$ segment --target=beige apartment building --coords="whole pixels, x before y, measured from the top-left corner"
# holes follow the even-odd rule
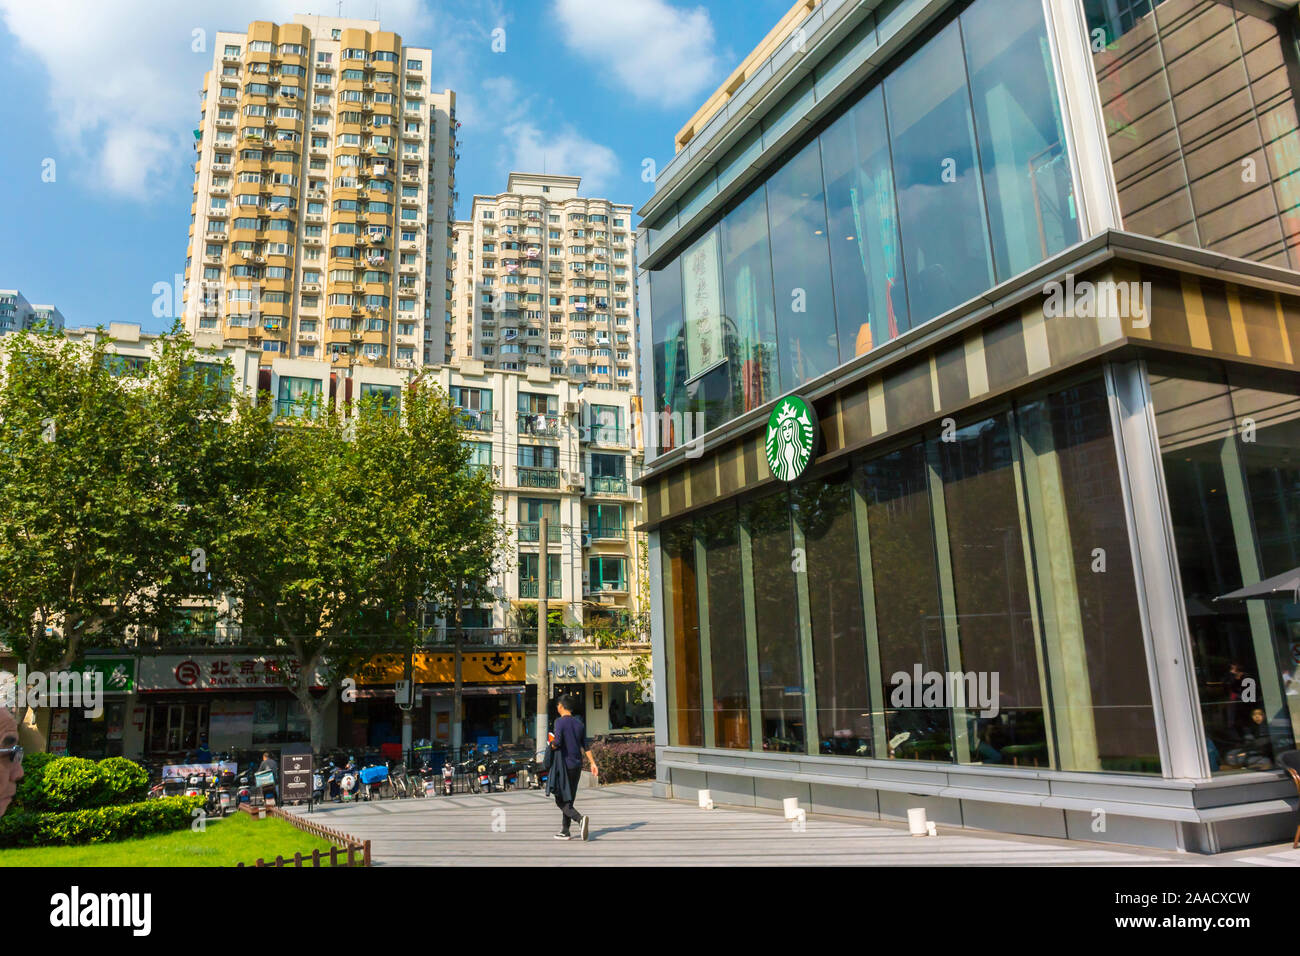
[[[398,34],[381,30],[378,21],[298,14],[288,25],[254,21],[245,32],[217,33],[212,68],[205,78],[196,142],[195,185],[185,277],[184,318],[188,330],[218,334],[225,343],[259,350],[263,364],[285,359],[329,362],[334,367],[415,368],[442,363],[451,289],[450,246],[456,152],[455,92],[431,89],[432,51],[406,45]]]
[[[580,176],[511,172],[504,193],[474,196],[470,221],[455,222],[453,316],[447,342],[449,358],[481,361],[485,367],[518,372],[544,367],[552,376],[585,385],[597,385],[621,392],[638,393],[634,244],[631,206],[580,196]]]

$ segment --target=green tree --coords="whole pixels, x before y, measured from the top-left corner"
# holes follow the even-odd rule
[[[405,390],[400,413],[372,397],[341,414],[327,407],[300,418],[274,420],[268,416],[245,423],[233,444],[243,449],[248,470],[216,546],[218,574],[235,599],[246,642],[255,641],[272,651],[286,667],[286,680],[310,722],[313,747],[323,743],[323,700],[312,694],[317,672],[324,676],[327,693],[337,693],[344,678],[355,675],[375,653],[412,653],[419,640],[420,610],[427,602],[446,607],[486,582],[502,545],[488,474],[471,467],[450,402],[436,388],[420,386]]]
[[[0,634],[31,670],[66,668],[88,647],[118,647],[131,628],[169,627],[182,598],[211,587],[205,559],[221,509],[219,490],[231,463],[220,423],[230,415],[229,366],[203,357],[180,330],[159,344],[147,364],[110,353],[110,340],[101,328],[92,345],[46,331],[15,333],[4,338],[0,403]]]

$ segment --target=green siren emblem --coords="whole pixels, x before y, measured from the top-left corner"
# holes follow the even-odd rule
[[[802,398],[792,395],[780,400],[773,409],[768,421],[765,446],[767,462],[774,477],[787,482],[797,479],[811,462],[816,445],[817,431],[817,420],[815,412]]]

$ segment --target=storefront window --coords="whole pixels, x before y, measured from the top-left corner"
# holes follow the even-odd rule
[[[1060,108],[1040,0],[1000,0],[996,3],[975,3],[960,18],[968,68],[998,280],[1006,280],[1079,240],[1079,233]]]
[[[734,339],[729,345],[729,364],[732,377],[733,414],[739,414],[757,407],[776,397],[781,389],[779,370],[765,191],[759,187],[722,220],[724,304],[728,330],[733,330]]]
[[[797,523],[804,537],[817,709],[818,753],[872,757],[872,724],[861,586],[859,580],[853,494],[847,471],[824,480],[799,484],[792,495]]]
[[[994,283],[976,147],[958,25],[952,23],[885,79],[885,89],[901,224],[902,247],[912,314],[923,322],[990,288]]]
[[[1159,751],[1123,497],[1105,385],[1099,378],[1016,406],[1025,458],[1026,498],[1033,534],[1048,680],[1059,770],[1160,773]]]
[[[1300,616],[1300,606],[1284,598],[1220,601],[1216,598],[1300,565],[1300,432],[1300,394],[1292,386],[1286,390],[1239,386],[1221,367],[1151,363],[1149,373],[1197,681],[1210,765],[1214,773],[1273,768],[1277,753],[1293,747],[1300,715],[1300,688],[1296,682]],[[1261,385],[1261,373],[1251,375],[1251,386]]]
[[[821,135],[822,161],[826,181],[830,244],[841,360],[861,355],[910,328],[898,233],[898,219],[881,88],[877,87]]]
[[[661,533],[664,626],[666,650],[666,671],[670,676],[668,692],[669,739],[672,744],[682,746],[703,746],[701,666],[697,587],[693,530],[690,520],[664,526]]]
[[[774,292],[779,329],[782,388],[789,390],[836,367],[840,362],[832,291],[819,144],[814,140],[767,180],[767,191]]]
[[[791,516],[787,495],[782,492],[749,504],[742,509],[750,539],[752,562],[752,579],[755,608],[757,657],[763,749],[772,751],[806,752],[803,682],[795,576],[792,564]]]
[[[1009,415],[1005,413],[956,430],[947,438],[931,442],[931,452],[937,457],[943,492],[943,505],[952,573],[953,606],[944,620],[954,625],[956,653],[949,656],[949,670],[976,678],[961,685],[965,699],[951,701],[957,732],[964,742],[958,761],[1031,766],[1050,766],[1039,660],[1025,556]]]
[[[611,731],[643,729],[653,728],[654,723],[653,704],[648,702],[635,702],[637,684],[616,683],[607,685],[609,690],[609,700],[608,707],[609,723]]]
[[[747,749],[751,748],[749,681],[739,531],[736,508],[731,506],[699,520],[696,525],[706,554],[706,570],[711,671],[712,675],[714,736],[716,747]]]
[[[863,463],[856,476],[867,505],[877,637],[879,648],[881,684],[876,690],[882,703],[888,749],[878,757],[951,761],[950,712],[944,707],[911,706],[915,699],[895,698],[893,676],[902,673],[911,678],[918,666],[921,672],[945,670],[944,634],[940,606],[927,466],[923,444],[917,444]]]

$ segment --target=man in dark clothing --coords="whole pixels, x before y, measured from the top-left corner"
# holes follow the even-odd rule
[[[571,822],[578,821],[580,828],[580,840],[589,839],[589,822],[587,817],[578,813],[573,806],[582,770],[582,762],[584,755],[589,763],[593,777],[597,776],[598,769],[591,751],[586,747],[585,728],[581,719],[573,715],[572,709],[576,702],[572,695],[563,694],[556,705],[560,716],[555,725],[550,744],[553,758],[547,785],[548,792],[554,795],[557,806],[562,810],[562,831],[554,835],[556,839],[571,840]]]

